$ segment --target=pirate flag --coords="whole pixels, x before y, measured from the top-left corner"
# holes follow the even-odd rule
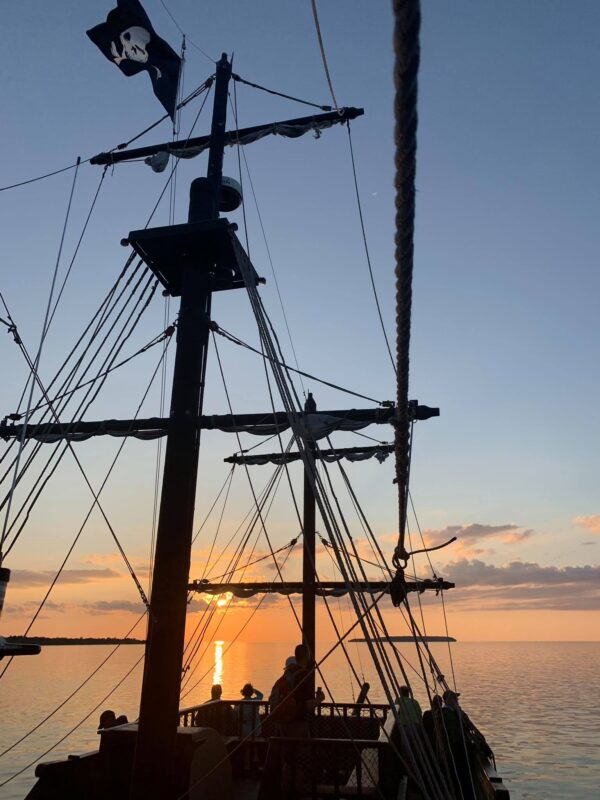
[[[88,36],[108,59],[117,65],[123,74],[130,76],[145,70],[149,73],[155,94],[169,115],[174,119],[181,59],[165,41],[156,34],[145,11],[138,0],[117,0],[117,7],[109,12],[106,22],[102,23],[87,31]]]

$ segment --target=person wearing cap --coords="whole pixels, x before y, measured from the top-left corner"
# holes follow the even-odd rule
[[[296,670],[297,664],[295,656],[291,656],[287,657],[284,666],[284,671],[290,671],[292,672]]]

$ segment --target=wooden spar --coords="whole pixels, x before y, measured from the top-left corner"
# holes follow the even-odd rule
[[[361,460],[381,454],[386,455],[394,452],[394,445],[385,443],[373,446],[327,449],[321,449],[315,450],[314,455],[315,460],[334,461],[347,457],[351,460]],[[267,463],[282,464],[301,460],[301,454],[296,451],[282,454],[281,451],[277,453],[263,454],[256,456],[236,455],[225,458],[224,461],[228,463],[254,465]]]
[[[148,419],[88,421],[28,424],[25,433],[25,438],[53,439],[82,436],[112,435],[135,435],[139,433],[152,433],[157,436],[166,435],[169,425],[169,418],[150,418]],[[270,425],[282,431],[289,427],[287,412],[275,412],[270,411],[265,413],[213,415],[201,415],[197,417],[199,429],[230,431],[238,430],[243,426]],[[370,409],[327,410],[319,413],[332,417],[338,417],[351,421],[370,423],[390,423],[395,415],[395,407]],[[0,439],[20,438],[23,432],[23,425],[0,423]],[[419,409],[426,410],[430,416],[437,416],[440,410],[418,405]],[[425,415],[418,418],[425,419]]]
[[[235,145],[253,141],[263,135],[280,132],[285,128],[301,130],[304,126],[307,130],[346,122],[364,114],[364,109],[349,107],[332,112],[292,119],[225,132],[224,145]],[[185,151],[189,150],[189,156],[195,155],[195,151],[201,152],[209,147],[211,143],[211,136],[201,136],[139,148],[101,153],[91,158],[90,163],[96,165],[110,165],[130,160],[148,157],[161,152],[174,152],[179,155],[185,155]]]
[[[304,581],[267,582],[219,583],[206,580],[198,580],[189,584],[189,590],[198,593],[204,593],[214,595],[229,593],[239,598],[245,598],[260,594],[302,594],[304,590]],[[456,587],[455,583],[439,579],[405,580],[406,592],[416,592],[448,590]],[[351,582],[352,590],[361,593],[367,594],[390,593],[391,589],[391,581]],[[315,596],[341,596],[347,594],[349,590],[346,582],[319,581],[315,591]]]
[[[183,266],[182,289],[170,415],[166,448],[146,648],[138,733],[133,766],[131,800],[171,800],[176,795],[176,745],[187,604],[187,596],[199,450],[199,433],[196,420],[202,409],[212,293],[210,273],[189,262]],[[223,156],[223,141],[231,66],[225,54],[218,63],[207,178],[193,181],[190,197],[189,222],[218,218],[218,202]],[[204,196],[198,190],[198,180],[203,180]]]
[[[63,422],[30,424],[26,426],[25,437],[51,442],[69,438],[85,438],[102,435],[124,436],[129,435],[144,438],[156,438],[167,435],[169,424],[169,418],[137,419]],[[235,432],[244,427],[269,426],[273,429],[264,435],[285,430],[290,426],[286,412],[268,412],[259,414],[213,415],[201,415],[197,417],[197,428],[204,430],[220,430],[224,432]],[[351,421],[380,424],[393,422],[396,413],[394,407],[367,409],[328,410],[319,413],[331,417],[338,417]],[[409,407],[410,419],[423,420],[439,415],[439,409],[417,404],[410,400]],[[5,420],[0,423],[0,439],[21,438],[24,426],[15,424],[7,425]]]

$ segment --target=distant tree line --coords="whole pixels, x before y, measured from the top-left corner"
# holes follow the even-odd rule
[[[8,636],[3,638],[8,642],[18,644],[60,645],[105,645],[128,644],[145,644],[144,640],[129,638],[124,639],[112,637],[99,638],[95,637],[34,637]]]

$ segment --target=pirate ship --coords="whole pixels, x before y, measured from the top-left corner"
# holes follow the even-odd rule
[[[408,379],[415,175],[419,5],[415,0],[395,1],[397,249],[397,400],[373,408],[318,411],[311,393],[301,403],[258,290],[260,277],[227,215],[243,202],[240,186],[222,175],[224,146],[244,146],[272,133],[294,138],[311,131],[318,133],[362,116],[362,108],[343,108],[244,129],[227,128],[228,92],[233,75],[231,59],[224,53],[205,88],[214,88],[211,134],[140,148],[120,148],[94,157],[90,162],[105,167],[143,158],[162,169],[167,154],[181,160],[208,149],[207,174],[191,183],[188,222],[133,231],[122,242],[133,251],[128,262],[172,298],[180,298],[170,413],[162,418],[84,421],[81,406],[72,418],[61,420],[59,399],[71,390],[42,387],[47,419],[2,425],[2,437],[21,446],[60,441],[66,446],[101,434],[166,440],[150,600],[136,584],[147,607],[147,634],[139,720],[102,730],[99,751],[39,765],[30,798],[212,798],[345,797],[422,798],[508,798],[508,794],[495,770],[493,755],[473,724],[457,710],[463,752],[451,747],[444,714],[434,715],[434,738],[428,738],[418,724],[406,724],[398,698],[401,685],[411,685],[402,659],[387,634],[382,604],[389,601],[404,614],[413,639],[429,701],[452,692],[411,609],[411,597],[427,591],[442,595],[454,586],[439,576],[412,578],[407,568],[417,552],[405,539],[413,426],[440,412],[408,398]],[[319,702],[307,737],[285,736],[273,721],[276,710],[266,702],[221,700],[182,709],[180,699],[186,661],[186,612],[191,593],[242,598],[272,594],[301,595],[301,637],[313,660],[303,679],[314,697],[316,674],[329,655],[355,631],[363,635],[388,702],[376,705],[362,692],[358,702]],[[229,460],[246,468],[272,462],[282,471],[293,459],[302,461],[304,477],[301,523],[302,581],[285,581],[269,543],[279,580],[263,582],[237,580],[238,570],[252,558],[242,549],[220,579],[192,579],[190,565],[201,431],[206,429],[278,437],[280,451],[254,456],[241,452]],[[224,334],[210,315],[213,292],[246,291],[260,336],[261,355],[269,367],[281,404],[258,414],[202,415],[210,334]],[[383,580],[369,579],[363,557],[354,546],[350,525],[338,503],[325,466],[337,462],[346,481],[341,461],[385,456],[394,453],[399,501],[398,541],[390,561],[375,543]],[[326,653],[318,645],[315,611],[317,598],[349,597],[357,620]],[[330,436],[337,430],[358,430],[372,424],[393,425],[396,443],[354,448],[335,447]],[[341,581],[321,581],[317,564],[317,518],[325,534],[321,539],[333,554]],[[230,714],[249,703],[256,722],[248,732],[243,726],[244,713]],[[130,39],[116,57],[143,62]],[[256,520],[261,522],[267,494],[256,500]],[[352,494],[363,528],[371,532],[357,498]],[[280,436],[285,430],[292,436],[285,447]],[[160,341],[175,335],[169,327]]]

